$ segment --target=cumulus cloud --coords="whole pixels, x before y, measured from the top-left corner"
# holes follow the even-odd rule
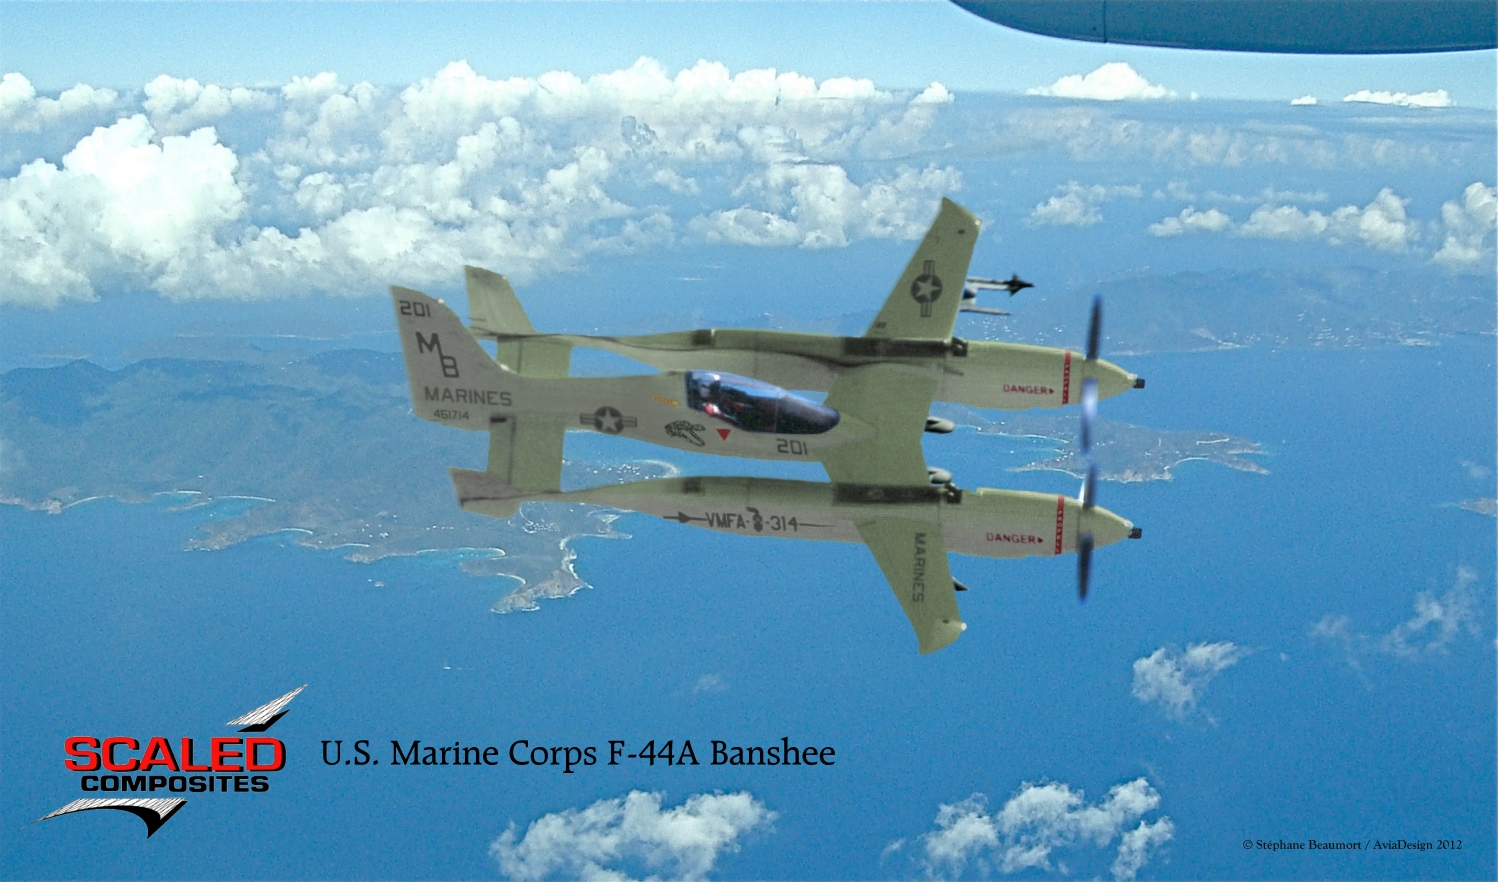
[[[839,165],[797,164],[775,165],[745,181],[740,190],[758,195],[760,203],[772,207],[769,211],[743,206],[692,219],[687,229],[707,241],[759,246],[841,247],[858,238],[892,238],[913,239],[923,234],[930,222],[932,207],[942,194],[960,189],[962,176],[954,170],[931,166],[924,170],[903,169],[892,179],[880,179],[863,186],[856,185]]]
[[[164,134],[180,134],[211,124],[237,110],[272,110],[276,105],[276,98],[266,91],[241,87],[204,86],[194,79],[178,79],[162,74],[145,85],[143,107],[156,130]]]
[[[30,80],[20,73],[10,72],[0,78],[0,132],[18,133],[38,132],[69,117],[95,114],[112,108],[118,100],[118,94],[112,89],[98,89],[81,83],[63,92],[56,98],[39,97]]]
[[[1221,672],[1247,656],[1250,652],[1230,642],[1190,644],[1184,653],[1174,654],[1163,646],[1147,657],[1137,659],[1133,664],[1134,676],[1132,690],[1134,697],[1144,704],[1158,704],[1171,716],[1178,719],[1189,715],[1196,709],[1199,698],[1209,683]]]
[[[1390,188],[1383,188],[1368,205],[1361,208],[1351,205],[1339,207],[1327,215],[1317,210],[1306,212],[1294,206],[1262,205],[1237,231],[1245,237],[1279,239],[1304,239],[1325,236],[1332,244],[1361,243],[1379,250],[1402,253],[1419,235],[1418,226],[1408,218],[1405,210],[1408,200],[1396,196]]]
[[[951,167],[899,165],[899,158],[917,153],[952,95],[937,82],[912,97],[878,89],[867,79],[809,77],[767,69],[738,72],[705,61],[673,75],[648,58],[627,68],[583,79],[562,71],[531,78],[490,79],[460,61],[402,90],[342,82],[332,73],[296,78],[277,89],[228,87],[163,76],[151,81],[115,121],[72,143],[60,165],[37,158],[0,183],[0,303],[54,304],[117,288],[151,289],[171,298],[288,296],[313,291],[363,296],[390,284],[449,284],[463,262],[493,266],[522,281],[584,264],[590,257],[681,241],[710,241],[762,246],[837,247],[865,238],[911,239],[922,234],[940,197],[961,187],[961,175]],[[67,108],[104,106],[117,96],[77,88],[56,99],[37,98],[25,78],[12,74],[0,82],[0,121],[11,128],[38,125]]]
[[[1150,83],[1126,62],[1110,62],[1087,74],[1063,76],[1050,86],[1027,89],[1025,94],[1032,95],[1105,101],[1176,98],[1176,93],[1162,86]]]
[[[1343,101],[1350,103],[1368,103],[1403,106],[1407,107],[1440,108],[1451,106],[1452,102],[1448,93],[1444,89],[1412,94],[1402,92],[1372,91],[1364,89],[1344,97]]]
[[[1181,235],[1190,232],[1220,232],[1233,228],[1233,220],[1217,208],[1211,208],[1204,212],[1196,210],[1195,206],[1187,206],[1178,216],[1166,218],[1149,226],[1148,233],[1158,237],[1168,237]]]
[[[516,880],[567,879],[626,879],[626,868],[641,868],[675,879],[704,879],[711,873],[720,855],[738,851],[740,838],[755,829],[769,826],[778,816],[747,792],[692,795],[678,807],[662,810],[662,794],[633,791],[621,798],[602,800],[587,807],[548,814],[530,824],[522,838],[513,824],[491,844],[490,852],[505,877]]]
[[[1475,181],[1465,189],[1460,200],[1447,201],[1442,208],[1443,244],[1433,257],[1432,261],[1452,269],[1479,268],[1491,269],[1494,263],[1494,253],[1490,240],[1498,220],[1498,189]]]
[[[1341,646],[1351,667],[1362,676],[1362,659],[1374,652],[1409,660],[1417,660],[1449,652],[1448,647],[1463,634],[1477,635],[1481,632],[1478,620],[1477,573],[1471,567],[1461,566],[1456,569],[1454,582],[1444,592],[1420,591],[1414,599],[1414,615],[1384,634],[1376,637],[1356,629],[1347,615],[1328,614],[1312,626],[1311,633],[1314,638],[1329,640]]]
[[[921,837],[923,858],[928,874],[960,876],[971,862],[983,876],[995,871],[1009,874],[1032,868],[1051,870],[1054,852],[1090,845],[1101,850],[1117,839],[1121,842],[1111,869],[1114,879],[1132,880],[1151,854],[1173,837],[1174,826],[1166,816],[1149,823],[1141,818],[1159,807],[1160,795],[1142,778],[1112,787],[1105,799],[1088,805],[1084,793],[1057,782],[1041,784],[1027,783],[996,812],[989,814],[985,797],[980,793],[954,804],[940,806],[935,820],[936,830]]]
[[[1102,221],[1100,207],[1104,202],[1120,197],[1141,198],[1142,188],[1138,186],[1110,186],[1098,185],[1084,186],[1075,181],[1069,181],[1045,201],[1036,205],[1025,222],[1033,226],[1054,225],[1089,226]]]
[[[1291,100],[1290,104],[1293,106],[1314,106],[1318,104],[1318,99],[1313,95],[1306,95]]]
[[[62,159],[61,168],[39,159],[24,166],[15,178],[0,180],[0,302],[42,305],[62,299],[92,297],[94,279],[116,277],[149,278],[166,294],[196,283],[194,270],[221,248],[219,234],[245,213],[245,197],[234,177],[240,162],[231,150],[219,143],[213,128],[202,128],[187,136],[159,138],[145,116],[137,114],[106,128],[97,128]]]

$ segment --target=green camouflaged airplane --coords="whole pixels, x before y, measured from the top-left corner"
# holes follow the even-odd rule
[[[965,273],[977,220],[949,201],[873,326],[869,357],[836,366],[825,403],[819,404],[768,383],[714,369],[667,370],[655,375],[602,378],[566,378],[571,344],[538,335],[502,338],[498,360],[490,357],[447,305],[412,289],[391,288],[416,413],[424,419],[491,434],[487,472],[454,471],[460,504],[470,510],[506,519],[526,500],[584,502],[640,511],[729,532],[868,543],[917,633],[923,654],[950,644],[963,629],[946,560],[947,550],[996,558],[1079,553],[1079,590],[1085,598],[1092,549],[1140,533],[1129,522],[1093,505],[1092,472],[1078,501],[1050,494],[987,490],[965,493],[950,484],[950,475],[926,468],[920,437],[931,425],[929,409],[945,374],[941,358],[878,354],[880,345],[928,342],[918,338],[943,265]],[[740,478],[701,478],[643,482],[562,494],[559,487],[563,439],[568,427],[616,434],[690,451],[759,458],[820,461],[832,483]],[[1086,359],[1076,360],[1083,407],[1084,448],[1101,381],[1134,378],[1096,358],[1096,310]],[[525,317],[511,295],[510,328]]]
[[[829,391],[842,371],[874,364],[899,364],[928,373],[936,380],[934,399],[982,408],[1021,409],[1079,404],[1083,382],[1094,378],[1100,400],[1143,385],[1145,381],[1096,356],[1096,319],[1087,357],[1067,349],[961,339],[952,334],[959,311],[1008,314],[975,305],[978,290],[1007,290],[1011,294],[1031,285],[1015,276],[1007,281],[966,276],[981,222],[963,207],[945,198],[937,217],[864,337],[846,337],[785,331],[711,329],[622,337],[536,333],[506,277],[477,267],[465,267],[472,332],[499,344],[498,360],[524,376],[565,376],[572,347],[581,346],[611,351],[663,370],[716,370],[749,376],[787,389]],[[958,297],[949,292],[950,280],[964,280]],[[951,431],[951,425],[934,420],[932,431]]]

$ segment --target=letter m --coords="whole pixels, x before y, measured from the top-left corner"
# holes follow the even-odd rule
[[[394,765],[407,764],[418,764],[419,740],[414,740],[410,746],[408,754],[402,752],[398,741],[392,740],[392,749],[393,757],[392,762]]]
[[[428,340],[420,331],[415,331],[418,348],[418,353],[435,352],[439,359],[444,377],[451,379],[460,378],[456,357],[443,354],[437,332],[433,332]]]
[[[136,776],[120,776],[121,786],[121,791],[143,791],[147,790],[147,781],[146,776],[142,775]]]

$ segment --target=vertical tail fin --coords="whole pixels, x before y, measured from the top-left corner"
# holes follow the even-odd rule
[[[494,363],[447,305],[418,291],[392,286],[391,291],[410,387],[413,410],[424,419],[466,429],[486,430],[513,411],[513,394],[524,380]]]
[[[569,372],[571,345],[551,338],[527,339],[536,333],[506,276],[477,267],[464,266],[469,301],[470,325],[474,333],[498,341],[497,360],[522,376],[548,378],[566,377]]]
[[[446,425],[490,432],[488,472],[516,490],[534,492],[559,492],[566,419],[552,415],[514,413],[513,397],[526,380],[492,361],[454,313],[442,302],[410,289],[391,287],[410,384],[413,408],[420,417]],[[518,496],[486,512],[504,517],[514,513],[522,500]],[[567,374],[564,360],[560,375]],[[508,514],[499,513],[507,505]]]
[[[951,338],[980,224],[977,218],[960,205],[944,198],[938,215],[865,336],[873,338],[908,338],[934,340],[946,340]]]

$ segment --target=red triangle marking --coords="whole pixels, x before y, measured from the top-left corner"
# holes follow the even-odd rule
[[[720,436],[723,440],[727,439],[731,430],[719,428],[717,431]]]

